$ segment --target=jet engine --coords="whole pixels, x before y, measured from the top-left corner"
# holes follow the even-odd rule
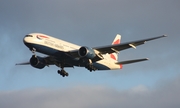
[[[41,69],[45,67],[46,65],[45,64],[45,60],[41,57],[33,55],[30,59],[30,62],[31,66],[35,67],[36,68]]]
[[[92,58],[96,57],[96,55],[95,51],[91,48],[83,46],[83,47],[80,48],[78,52],[79,56],[81,57],[85,57],[89,59],[94,59]]]

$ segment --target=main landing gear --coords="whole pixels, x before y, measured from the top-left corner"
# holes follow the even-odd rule
[[[69,76],[69,74],[63,69],[61,70],[56,71],[58,72],[58,75],[59,73],[62,77]]]
[[[93,65],[89,64],[84,67],[89,70],[91,72],[96,70],[96,69]]]

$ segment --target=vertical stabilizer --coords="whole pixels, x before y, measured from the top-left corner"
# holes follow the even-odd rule
[[[112,41],[112,45],[119,44],[120,44],[121,39],[121,35],[117,34],[113,42]],[[116,53],[111,53],[110,56],[111,58],[117,61],[118,61],[118,54]]]

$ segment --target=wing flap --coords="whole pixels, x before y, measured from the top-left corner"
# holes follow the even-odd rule
[[[130,60],[118,62],[115,64],[121,64],[119,65],[128,64],[139,62],[148,60],[148,58],[142,58],[144,59],[140,59]]]

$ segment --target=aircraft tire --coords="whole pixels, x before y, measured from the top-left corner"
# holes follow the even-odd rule
[[[65,76],[69,76],[69,75],[66,71]]]
[[[56,72],[59,74],[61,74],[61,71],[59,70]]]

